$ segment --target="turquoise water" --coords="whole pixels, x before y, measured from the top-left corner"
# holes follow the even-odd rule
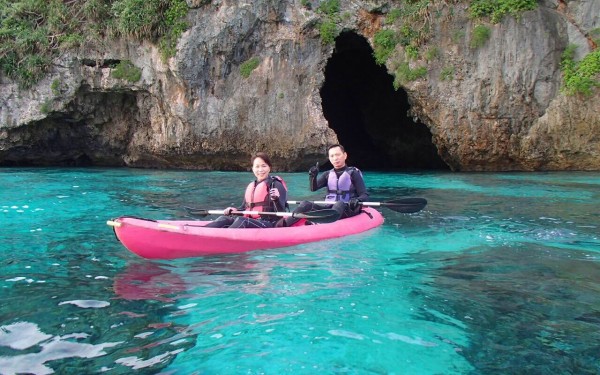
[[[163,171],[116,169],[0,169],[0,301],[0,373],[65,374],[101,373],[116,374],[498,374],[599,373],[600,311],[600,173],[464,174],[440,173],[365,173],[374,202],[401,197],[424,197],[430,202],[424,211],[408,215],[382,209],[387,222],[382,227],[356,236],[280,249],[225,256],[167,261],[148,261],[131,254],[117,241],[105,220],[126,214],[153,218],[186,218],[185,205],[215,209],[238,203],[251,173]],[[290,189],[290,199],[321,198],[308,190],[306,174],[282,174]]]

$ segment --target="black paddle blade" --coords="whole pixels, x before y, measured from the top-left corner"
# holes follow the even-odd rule
[[[315,223],[323,224],[326,223],[331,223],[337,221],[341,215],[336,210],[332,209],[325,209],[321,210],[310,211],[305,213],[293,213],[292,216],[293,217],[301,219],[303,218]]]
[[[197,217],[201,217],[203,218],[209,215],[208,210],[190,207],[185,206],[186,211],[192,216]]]
[[[427,204],[427,200],[423,198],[404,198],[381,203],[381,206],[384,206],[394,211],[404,213],[414,213],[422,210]]]

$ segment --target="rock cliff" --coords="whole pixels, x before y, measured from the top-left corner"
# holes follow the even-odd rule
[[[44,79],[26,91],[5,77],[0,82],[0,165],[93,165],[198,169],[247,170],[250,154],[260,150],[270,152],[277,170],[304,170],[316,161],[324,162],[326,145],[340,141],[346,145],[353,165],[363,168],[448,168],[458,171],[546,170],[600,170],[600,89],[587,96],[562,93],[561,56],[569,44],[576,44],[579,59],[596,46],[589,34],[600,27],[600,2],[585,0],[562,2],[547,1],[517,17],[505,16],[500,22],[487,24],[489,39],[475,48],[470,42],[478,22],[469,18],[466,3],[433,2],[426,16],[436,15],[428,38],[422,42],[421,51],[436,51],[410,60],[410,67],[426,67],[426,74],[393,87],[399,61],[408,52],[398,44],[385,65],[377,65],[373,57],[374,35],[386,26],[386,17],[401,1],[342,1],[338,23],[340,33],[334,43],[323,43],[318,25],[323,15],[292,0],[216,1],[189,1],[188,28],[179,41],[177,56],[163,62],[155,45],[127,40],[112,40],[105,49],[91,47],[62,55]],[[114,62],[130,61],[141,70],[141,77],[136,83],[113,77]],[[245,74],[240,68],[253,58],[257,68]]]

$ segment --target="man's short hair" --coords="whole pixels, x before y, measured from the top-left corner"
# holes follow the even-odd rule
[[[339,147],[343,153],[344,151],[345,153],[345,148],[340,144],[334,144],[330,146],[329,146],[327,150],[327,155],[331,149],[334,148]]]

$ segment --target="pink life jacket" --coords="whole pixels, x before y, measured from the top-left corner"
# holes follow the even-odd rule
[[[246,189],[245,194],[246,209],[256,211],[272,211],[270,208],[273,203],[270,198],[269,191],[272,187],[275,180],[281,182],[287,193],[287,186],[284,180],[278,176],[269,176],[269,177],[257,184],[255,184],[256,181],[250,182]],[[260,215],[246,215],[244,216],[255,218],[260,218]]]

